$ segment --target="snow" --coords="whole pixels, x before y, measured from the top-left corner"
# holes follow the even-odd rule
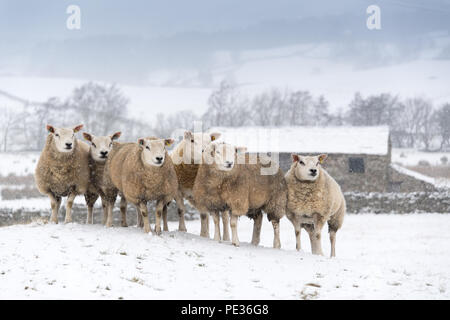
[[[450,152],[427,152],[409,148],[392,148],[392,162],[400,164],[404,166],[414,166],[418,165],[419,161],[427,161],[431,165],[442,165],[441,158],[445,156],[450,163]]]
[[[207,100],[212,90],[211,88],[185,87],[132,86],[124,84],[118,84],[124,95],[129,98],[128,114],[131,118],[138,119],[142,121],[154,121],[156,113],[172,114],[184,110],[205,111],[207,107]],[[39,102],[44,102],[51,97],[59,97],[63,99],[67,98],[75,88],[80,86],[88,82],[89,80],[64,78],[24,77],[0,77],[0,89],[24,99]],[[0,95],[0,107],[16,106],[18,103]]]
[[[320,44],[310,44],[236,52],[224,51],[218,52],[212,57],[213,65],[207,67],[213,80],[210,86],[199,84],[198,70],[187,71],[183,69],[157,70],[149,74],[149,85],[135,86],[122,83],[117,84],[130,99],[129,112],[131,116],[146,121],[154,121],[156,113],[172,114],[187,109],[192,109],[199,115],[207,110],[207,100],[213,89],[224,79],[230,79],[238,83],[240,92],[252,96],[265,90],[275,87],[282,89],[288,88],[292,90],[308,90],[315,96],[323,94],[330,103],[330,111],[346,108],[358,90],[363,96],[385,92],[397,93],[401,99],[409,97],[424,96],[431,99],[437,105],[447,102],[450,96],[450,60],[423,57],[413,60],[399,59],[388,64],[369,68],[358,67],[356,62],[345,62],[337,57],[332,44]],[[45,101],[50,97],[67,97],[75,87],[79,86],[91,79],[28,77],[12,77],[2,76],[0,80],[0,89],[25,99],[36,101]],[[3,99],[0,95],[0,107],[16,103]],[[171,82],[181,84],[165,86],[162,84]]]
[[[7,176],[13,174],[17,176],[21,176],[25,175],[34,174],[34,170],[37,164],[40,154],[39,152],[0,152],[0,176]]]
[[[246,146],[249,152],[272,152],[329,153],[367,154],[378,155],[384,155],[388,153],[389,128],[387,126],[359,127],[348,127],[344,126],[336,127],[241,127],[237,128],[223,127],[218,127],[210,129],[211,132],[221,132],[221,136],[220,140],[239,146]]]
[[[435,185],[435,179],[431,177],[424,175],[418,172],[407,169],[399,165],[395,164],[391,164],[391,167],[400,173],[410,176],[418,180],[426,182],[430,184]]]
[[[264,220],[260,247],[250,245],[252,222],[246,218],[239,219],[240,248],[236,248],[227,242],[221,243],[198,237],[200,221],[187,221],[188,233],[164,232],[162,236],[147,235],[135,227],[108,229],[100,225],[63,224],[53,225],[37,223],[0,228],[0,299],[21,299],[188,299],[427,299],[450,299],[450,267],[449,242],[450,215],[435,214],[387,215],[348,215],[337,237],[337,258],[312,256],[305,232],[301,233],[304,252],[296,252],[293,227],[285,217],[281,222],[282,250],[271,249],[273,231],[270,223]],[[329,253],[328,238],[324,230],[323,244],[325,253]],[[177,223],[169,223],[170,230],[175,230]]]

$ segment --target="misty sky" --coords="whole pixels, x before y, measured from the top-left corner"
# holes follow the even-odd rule
[[[89,78],[140,83],[144,81],[150,72],[163,69],[193,69],[202,72],[209,67],[216,52],[225,51],[237,53],[249,50],[262,50],[308,43],[330,43],[340,51],[331,57],[353,61],[360,60],[367,56],[373,61],[378,61],[377,53],[367,52],[359,44],[367,41],[376,46],[384,59],[383,46],[396,46],[400,55],[418,52],[436,43],[429,41],[430,34],[443,33],[448,35],[450,28],[450,0],[325,0],[311,1],[289,0],[171,0],[162,1],[66,0],[0,0],[0,74],[18,74],[57,77]],[[375,3],[381,7],[382,30],[371,32],[366,28],[366,6]],[[70,30],[66,29],[67,7],[76,3],[81,9],[81,30]],[[439,58],[450,58],[450,46],[442,48]]]
[[[199,31],[210,32],[248,27],[264,21],[281,20],[294,20],[314,16],[339,15],[343,14],[364,15],[368,5],[375,3],[379,5],[387,16],[395,15],[400,20],[403,13],[422,12],[424,16],[416,21],[418,25],[425,25],[445,13],[450,17],[450,0],[376,0],[328,0],[310,1],[288,0],[176,0],[156,1],[140,0],[128,1],[106,0],[73,0],[67,1],[39,0],[35,1],[15,0],[0,0],[0,34],[3,39],[35,41],[53,38],[58,39],[70,37],[121,34],[151,37],[169,35],[182,32]],[[69,4],[78,4],[82,11],[82,30],[76,32],[65,29],[66,9]],[[448,28],[450,19],[443,19],[445,24]]]

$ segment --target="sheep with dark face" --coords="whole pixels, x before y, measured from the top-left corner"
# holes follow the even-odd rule
[[[100,195],[103,209],[103,224],[106,224],[107,217],[106,202],[105,195],[101,188],[101,184],[103,180],[103,174],[107,158],[113,146],[113,142],[119,138],[122,132],[117,132],[110,136],[97,136],[84,132],[83,137],[90,142],[89,158],[90,180],[88,191],[85,195],[86,202],[88,207],[87,223],[93,223],[93,206]],[[122,226],[127,227],[126,216],[122,214]]]
[[[38,190],[49,197],[51,201],[52,214],[50,220],[54,223],[58,223],[58,213],[61,203],[62,196],[67,198],[65,222],[68,223],[72,222],[72,208],[75,197],[86,193],[88,189],[90,179],[89,170],[89,146],[75,137],[75,134],[84,126],[80,125],[73,128],[57,128],[47,124],[48,134],[44,148],[40,156],[35,172],[35,179]]]
[[[168,155],[165,147],[173,143],[173,139],[160,139],[152,137],[138,139],[138,143],[127,143],[113,149],[107,161],[104,177],[107,183],[111,183],[121,195],[122,199],[125,203],[130,202],[135,205],[143,220],[144,230],[147,234],[151,229],[149,224],[147,202],[150,201],[156,201],[156,223],[155,230],[157,234],[161,234],[161,221],[164,205],[173,199],[180,200],[177,198],[178,190],[178,183],[175,171],[171,159]],[[108,202],[108,221],[112,224],[112,205],[115,203]]]
[[[254,225],[252,243],[258,246],[262,221],[262,210],[266,213],[274,228],[274,248],[280,248],[279,221],[285,214],[287,197],[286,193],[287,189],[283,174],[279,168],[270,174],[263,174],[263,168],[272,166],[269,164],[263,164],[258,155],[253,164],[250,160],[250,156],[245,153],[246,148],[240,148],[224,143],[211,143],[204,152],[204,160],[198,171],[193,190],[196,207],[201,212],[202,224],[207,224],[207,213],[211,211],[214,215],[215,229],[215,239],[220,239],[220,230],[217,212],[230,210],[231,216],[232,244],[239,247],[239,241],[237,231],[237,221],[239,216],[246,215],[254,219]],[[208,230],[205,225],[203,230]],[[202,235],[208,237],[208,233]]]
[[[300,236],[301,228],[306,229],[309,235],[313,254],[318,254],[323,255],[321,244],[321,231],[325,223],[328,222],[331,246],[331,257],[335,256],[336,231],[342,226],[346,209],[346,203],[340,187],[336,181],[323,169],[321,165],[325,160],[327,156],[323,154],[318,156],[302,156],[293,154],[293,162],[290,169],[286,174],[286,179],[288,190],[287,216],[294,226],[296,238],[296,246],[297,250],[301,250]]]

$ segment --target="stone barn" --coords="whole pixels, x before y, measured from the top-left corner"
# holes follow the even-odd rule
[[[279,163],[283,171],[287,171],[290,167],[292,162],[291,153],[297,153],[303,155],[314,155],[324,153],[329,155],[323,166],[338,182],[344,192],[396,192],[427,191],[433,187],[422,181],[418,181],[394,169],[391,165],[391,146],[388,126],[356,127],[299,127],[217,127],[210,130],[223,133],[220,140],[239,146],[246,146],[249,153],[268,153],[273,157],[279,155]]]

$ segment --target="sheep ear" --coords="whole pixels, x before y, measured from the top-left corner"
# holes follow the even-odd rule
[[[82,123],[81,125],[79,125],[73,128],[74,133],[78,132],[79,131],[83,128],[83,127]]]
[[[328,156],[326,154],[322,154],[318,156],[318,160],[321,164],[326,160]]]
[[[55,131],[54,127],[50,125],[46,125],[46,128],[48,132],[52,133],[56,132]]]
[[[84,132],[83,135],[84,139],[88,141],[92,142],[92,135],[88,133]]]
[[[219,137],[220,139],[221,133],[211,133],[210,136],[211,137],[211,141],[214,141],[218,139]]]
[[[116,140],[121,136],[121,132],[117,132],[115,133],[111,136],[111,140]]]
[[[245,153],[247,151],[247,147],[236,147],[236,153],[241,154],[241,153]]]
[[[193,139],[193,135],[191,131],[185,131],[184,135],[184,139],[189,140]]]
[[[299,156],[296,154],[292,154],[292,158],[293,162],[298,162],[299,160]]]
[[[138,139],[138,143],[140,146],[144,146],[145,143],[144,138],[140,138]]]
[[[170,139],[166,139],[164,140],[165,146],[169,147],[170,146],[174,143],[174,139],[168,138]]]

